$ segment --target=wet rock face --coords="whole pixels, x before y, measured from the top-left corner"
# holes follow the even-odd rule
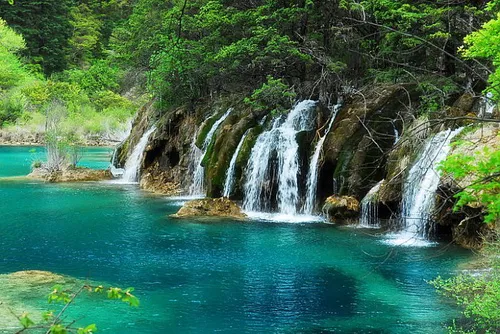
[[[337,219],[342,220],[354,218],[358,217],[360,212],[360,205],[359,201],[355,198],[351,196],[329,196],[326,200],[323,206],[323,211],[327,216],[332,221]]]
[[[111,180],[113,177],[109,170],[98,170],[86,168],[68,168],[61,171],[50,172],[43,168],[36,168],[27,176],[30,178],[45,181],[53,183],[74,182],[94,181]]]
[[[351,194],[361,197],[368,192],[370,182],[377,181],[384,178],[388,154],[392,148],[397,136],[402,133],[403,123],[411,117],[411,110],[407,107],[416,99],[413,86],[397,85],[386,85],[388,86],[373,87],[352,97],[346,101],[338,114],[333,127],[326,139],[324,147],[324,170],[320,170],[320,185],[328,185],[332,179],[338,180],[343,179],[342,186],[335,190],[342,194]],[[327,189],[320,189],[320,193],[328,193]]]
[[[176,196],[182,194],[181,186],[178,182],[172,181],[167,172],[163,171],[158,168],[158,163],[154,163],[156,164],[146,170],[142,172],[140,183],[140,187],[145,190],[158,194],[169,196]]]
[[[187,202],[176,214],[171,216],[177,218],[202,217],[227,217],[239,219],[245,218],[246,216],[238,205],[229,199],[225,198],[210,199],[206,198],[207,199],[200,199]]]

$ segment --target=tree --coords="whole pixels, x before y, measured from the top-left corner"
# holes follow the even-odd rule
[[[496,101],[500,101],[500,44],[499,40],[500,32],[500,2],[495,0],[490,2],[486,10],[492,13],[494,17],[483,25],[479,30],[472,33],[467,36],[464,41],[465,46],[460,50],[464,57],[470,59],[484,59],[489,61],[493,66],[493,71],[489,77],[489,85],[488,90],[492,93],[493,97]]]
[[[34,63],[39,65],[46,75],[65,69],[66,65],[65,53],[68,46],[68,40],[72,33],[69,15],[71,0],[16,0],[13,5],[4,1],[0,3],[0,16],[15,30],[24,36],[27,47],[25,53],[31,60]]]

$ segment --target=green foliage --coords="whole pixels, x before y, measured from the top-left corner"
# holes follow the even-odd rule
[[[70,22],[73,27],[73,34],[69,39],[69,49],[67,53],[67,59],[69,63],[81,67],[87,67],[93,59],[95,59],[99,54],[101,50],[102,28],[103,23],[87,4],[81,3],[71,9],[70,16],[71,17]]]
[[[54,76],[49,80],[37,77],[29,72],[23,64],[17,53],[24,48],[24,42],[22,38],[6,25],[5,21],[0,21],[0,64],[3,68],[0,72],[0,127],[16,124],[27,125],[36,122],[33,127],[43,128],[49,111],[55,100],[61,103],[66,109],[65,116],[61,126],[65,133],[74,137],[68,142],[81,142],[84,137],[99,135],[108,136],[110,132],[123,128],[135,112],[137,105],[116,93],[120,74],[119,69],[110,65],[105,61],[95,61],[87,70],[73,69]],[[55,137],[49,134],[48,139]]]
[[[420,95],[420,102],[419,109],[420,113],[430,113],[440,111],[445,105],[447,99],[454,93],[458,92],[460,88],[456,85],[453,81],[446,78],[423,78],[423,80],[419,83],[418,88]]]
[[[8,23],[12,27],[25,38],[27,47],[25,53],[30,58],[33,63],[40,65],[46,75],[58,71],[62,70],[66,67],[65,53],[68,43],[68,39],[71,35],[72,31],[69,19],[69,11],[72,1],[70,0],[16,0],[13,5],[4,2],[0,2],[0,12],[2,16]]]
[[[68,70],[60,75],[60,79],[79,86],[89,95],[92,95],[101,91],[109,90],[116,91],[119,87],[118,81],[119,79],[119,68],[112,66],[106,60],[100,60],[94,62],[87,70],[76,69]]]
[[[467,274],[463,274],[447,279],[439,277],[430,282],[437,290],[441,294],[453,300],[463,311],[464,320],[454,321],[452,325],[448,327],[449,333],[496,333],[500,325],[500,265],[498,257],[500,246],[500,242],[497,240],[489,244],[488,243],[482,253],[486,256],[487,261],[485,265],[489,267],[489,271],[477,275]]]
[[[222,0],[187,2],[184,8],[184,1],[173,1],[171,6],[165,6],[165,2],[156,0],[139,0],[126,25],[117,30],[116,46],[119,51],[119,57],[125,61],[146,64],[152,68],[149,78],[150,88],[171,105],[181,104],[199,98],[212,91],[218,91],[230,85],[256,86],[255,81],[260,85],[267,74],[280,77],[288,70],[307,63],[311,57],[300,50],[299,43],[290,36],[287,29],[299,22],[308,11],[303,7],[279,4],[275,1],[267,0],[258,5],[253,4],[243,7],[235,3],[228,3]]]
[[[276,79],[271,76],[267,76],[267,82],[263,84],[260,88],[256,89],[249,98],[245,98],[244,102],[257,111],[269,111],[273,114],[278,114],[290,109],[293,102],[296,98],[295,92],[285,83],[280,79]]]
[[[486,223],[492,223],[500,218],[500,150],[492,148],[486,147],[480,151],[470,150],[468,155],[462,152],[450,155],[440,166],[441,170],[452,175],[456,179],[466,181],[466,187],[455,195],[457,199],[454,209],[456,212],[466,205],[472,205],[477,203],[485,207],[486,213],[484,219]],[[461,141],[455,145],[460,145],[466,148],[473,147],[473,142]]]
[[[357,14],[360,20],[367,22],[367,26],[378,30],[375,39],[362,42],[362,49],[373,54],[375,59],[384,61],[383,67],[406,68],[413,73],[418,71],[418,67],[452,75],[458,65],[453,57],[456,53],[456,49],[460,44],[467,31],[455,23],[466,15],[471,16],[477,14],[477,8],[470,6],[441,2],[419,2],[404,0],[364,0],[360,1],[348,0],[342,0],[341,6],[350,11]],[[379,68],[380,64],[374,63],[375,67]]]
[[[25,43],[23,37],[7,26],[7,24],[4,20],[0,18],[0,95],[3,89],[4,90],[11,88],[29,79],[29,73],[23,66],[17,55],[20,52],[25,49]]]
[[[74,327],[75,321],[71,321],[66,318],[65,313],[70,306],[74,303],[76,298],[84,291],[90,294],[104,295],[109,299],[120,300],[128,304],[133,307],[139,307],[139,299],[131,293],[135,290],[132,288],[123,289],[118,287],[109,287],[85,285],[81,286],[77,291],[71,291],[66,289],[60,285],[56,285],[52,288],[52,292],[48,296],[48,303],[64,304],[58,314],[54,311],[47,311],[42,313],[42,321],[36,324],[29,316],[29,314],[25,313],[18,317],[19,322],[22,327],[22,331],[38,331],[42,329],[45,332],[51,334],[66,334],[70,333],[85,334],[91,334],[97,332],[97,327],[94,323],[83,327]]]
[[[494,18],[484,24],[481,29],[472,33],[464,39],[465,47],[460,50],[464,57],[471,59],[476,58],[489,60],[494,67],[494,71],[489,77],[489,81],[490,85],[488,89],[493,94],[493,98],[497,101],[500,101],[500,21],[500,12],[498,12]],[[496,2],[492,2],[489,8],[492,9]]]

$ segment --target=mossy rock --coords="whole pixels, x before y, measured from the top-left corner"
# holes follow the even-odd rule
[[[208,134],[215,123],[222,116],[223,112],[221,111],[215,115],[208,118],[201,126],[195,144],[198,148],[202,149],[203,147],[204,142]]]
[[[334,195],[327,198],[323,206],[322,210],[327,216],[332,221],[349,219],[354,218],[359,216],[360,209],[360,205],[359,201],[355,198],[351,196],[338,196]]]
[[[207,192],[209,196],[215,197],[220,195],[223,189],[227,171],[231,159],[241,139],[246,131],[257,124],[255,120],[251,115],[240,115],[240,117],[228,118],[219,129],[206,154],[203,163],[206,169],[207,185]],[[230,123],[238,121],[235,124]]]

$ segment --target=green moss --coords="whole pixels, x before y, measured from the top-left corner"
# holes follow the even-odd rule
[[[350,173],[349,172],[348,167],[352,159],[354,154],[353,150],[349,148],[341,152],[338,158],[335,170],[333,175],[334,179],[339,179],[343,176],[346,181]],[[338,194],[342,194],[344,193],[347,186],[346,182],[341,182],[341,187],[342,188],[338,189]]]
[[[263,128],[260,124],[250,130],[243,144],[239,154],[236,161],[236,170],[241,172],[242,166],[246,165],[250,157],[251,151],[255,144],[259,135],[263,132]]]
[[[221,113],[217,113],[217,114],[207,119],[202,125],[195,143],[197,147],[202,148],[205,140],[210,130],[216,121],[221,117]]]

